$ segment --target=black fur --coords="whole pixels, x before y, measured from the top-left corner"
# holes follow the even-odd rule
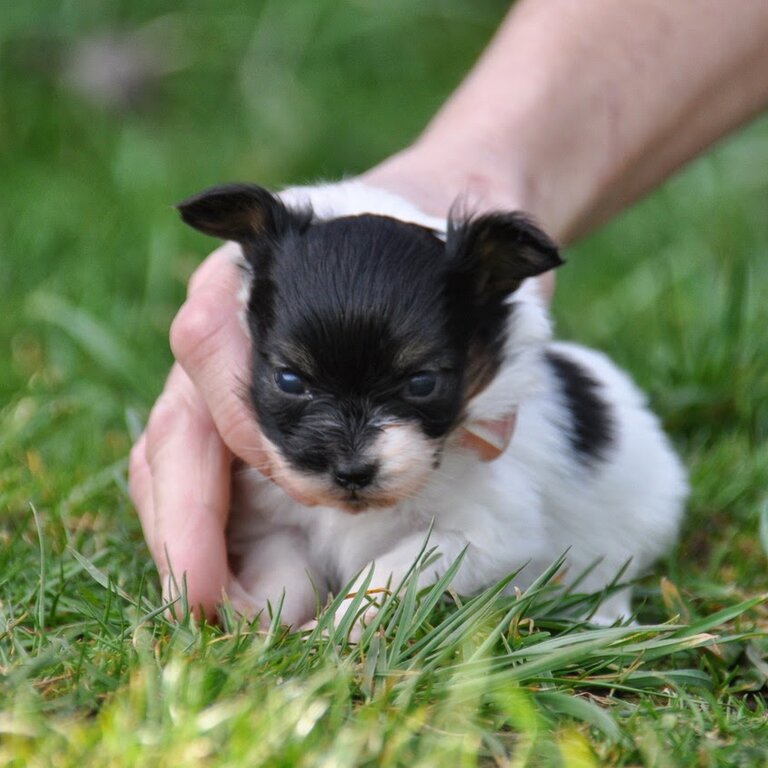
[[[589,462],[603,458],[615,439],[615,422],[609,405],[600,395],[600,386],[583,367],[569,358],[549,349],[545,356],[557,378],[567,403],[571,419],[570,441],[574,451],[582,461]]]
[[[302,234],[288,236],[276,244],[270,271],[272,317],[262,331],[261,308],[252,303],[249,319],[259,353],[254,362],[252,397],[263,430],[297,467],[321,472],[362,453],[378,434],[371,420],[384,416],[419,423],[425,434],[435,439],[447,433],[459,419],[463,404],[462,380],[472,307],[468,300],[450,312],[445,299],[444,245],[426,229],[378,216],[356,216],[315,224]],[[273,371],[282,367],[295,371],[308,383],[309,397],[288,397],[273,386]],[[405,389],[408,377],[422,370],[439,371],[438,387],[430,397],[416,400],[407,397]]]
[[[233,183],[212,188],[187,199],[176,205],[184,222],[210,236],[242,243],[252,241],[258,237],[280,235],[292,229],[304,229],[311,219],[311,211],[299,212],[288,210],[278,198],[265,189],[251,184]]]
[[[560,264],[555,246],[523,216],[499,214],[451,224],[445,244],[430,229],[378,215],[360,215],[313,222],[310,213],[289,211],[274,195],[252,185],[232,185],[199,194],[179,206],[184,220],[201,231],[239,241],[255,275],[247,312],[254,345],[251,399],[263,431],[295,468],[334,475],[357,473],[384,417],[415,424],[430,438],[440,439],[459,423],[468,394],[475,394],[480,379],[493,375],[500,365],[509,307],[505,300],[525,278]],[[408,379],[423,370],[438,373],[437,387],[426,397],[409,396]],[[284,393],[276,383],[276,373],[284,369],[299,375],[307,387],[301,395]]]

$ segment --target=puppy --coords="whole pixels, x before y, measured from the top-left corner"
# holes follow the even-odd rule
[[[675,540],[687,491],[685,472],[639,390],[603,354],[573,344],[553,341],[547,311],[531,278],[562,264],[555,244],[523,214],[503,212],[434,220],[396,196],[353,181],[272,193],[254,185],[230,185],[207,190],[178,206],[184,221],[202,232],[240,243],[249,286],[245,318],[254,344],[248,396],[265,442],[265,466],[236,472],[227,544],[237,580],[230,595],[238,609],[268,621],[266,606],[283,600],[282,621],[298,627],[314,617],[318,603],[356,577],[358,587],[372,568],[371,588],[398,584],[417,558],[429,530],[439,558],[420,573],[420,583],[428,586],[465,552],[451,587],[463,594],[475,593],[525,565],[514,584],[522,589],[566,550],[569,578],[586,575],[579,588],[589,592],[607,586],[628,562],[625,579],[641,574]],[[631,614],[626,590],[603,602],[597,620],[608,623]]]

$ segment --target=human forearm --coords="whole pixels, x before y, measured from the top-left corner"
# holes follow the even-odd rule
[[[399,190],[442,214],[458,192],[483,205],[525,207],[563,242],[582,235],[642,195],[726,132],[755,114],[768,99],[768,5],[762,0],[744,0],[729,8],[720,0],[672,3],[662,0],[522,0],[509,15],[484,55],[413,146],[365,175],[370,182]]]

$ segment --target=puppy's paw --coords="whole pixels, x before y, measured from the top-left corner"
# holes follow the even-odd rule
[[[364,629],[374,621],[381,609],[381,594],[376,594],[387,590],[369,590],[364,599],[363,603],[356,602],[354,595],[345,599],[337,610],[334,617],[334,624],[338,628],[349,616],[353,610],[356,615],[348,634],[348,642],[356,644],[360,642]]]
[[[268,617],[267,606],[254,598],[243,586],[238,580],[233,578],[228,583],[226,589],[226,598],[231,605],[236,614],[250,621],[259,616],[262,627],[269,624]]]
[[[344,600],[334,614],[333,629],[338,628],[348,617],[353,609],[357,615],[350,628],[347,638],[348,642],[357,645],[360,641],[364,630],[376,617],[382,607],[372,600],[367,604],[354,604],[354,598],[350,597]],[[309,633],[314,631],[320,622],[317,618],[305,623],[300,627],[300,631]],[[330,628],[326,628],[323,633],[327,638],[331,633]]]

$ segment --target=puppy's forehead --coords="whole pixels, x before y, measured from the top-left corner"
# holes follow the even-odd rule
[[[455,356],[442,344],[432,343],[421,338],[408,339],[396,338],[387,327],[365,336],[353,334],[352,342],[345,348],[338,346],[329,351],[326,339],[320,339],[317,333],[307,332],[306,328],[299,327],[288,337],[271,347],[269,356],[273,365],[289,367],[309,376],[321,375],[326,368],[338,368],[340,364],[361,363],[391,373],[396,377],[425,368],[453,368],[457,363]],[[371,356],[359,354],[362,349],[372,351]]]
[[[411,325],[405,333],[400,333],[399,324],[395,318],[326,316],[321,310],[294,318],[289,331],[273,348],[277,353],[275,362],[284,364],[321,383],[347,391],[363,392],[383,386],[423,367],[454,367],[455,361],[446,349],[435,342],[432,325],[420,331]]]
[[[441,249],[444,244],[433,229],[409,222],[405,222],[388,216],[373,214],[352,215],[316,222],[304,231],[307,240],[327,244],[341,244],[345,241],[353,247],[370,247],[375,249],[407,245],[425,248],[434,248]]]
[[[283,317],[321,312],[326,320],[332,316],[365,330],[364,326],[390,317],[406,323],[418,315],[439,312],[443,306],[442,274],[445,267],[445,245],[429,229],[382,216],[365,215],[338,219],[313,225],[302,233],[292,233],[279,244],[273,263],[279,310]]]
[[[444,264],[445,245],[431,230],[414,224],[402,222],[388,217],[366,214],[358,216],[344,217],[314,224],[303,231],[291,233],[281,242],[275,264],[283,279],[291,277],[286,273],[301,268],[302,273],[294,275],[307,285],[345,287],[357,287],[357,293],[370,293],[372,288],[382,288],[388,285],[406,288],[405,279],[424,279]],[[347,298],[352,298],[355,292],[347,291]]]
[[[444,308],[444,294],[441,277],[445,261],[444,244],[429,229],[380,216],[364,215],[338,219],[313,225],[306,232],[289,236],[279,245],[273,264],[276,295],[276,334],[281,344],[289,345],[292,358],[318,364],[318,358],[337,357],[342,351],[362,353],[390,366],[406,367],[441,347],[440,330]]]

